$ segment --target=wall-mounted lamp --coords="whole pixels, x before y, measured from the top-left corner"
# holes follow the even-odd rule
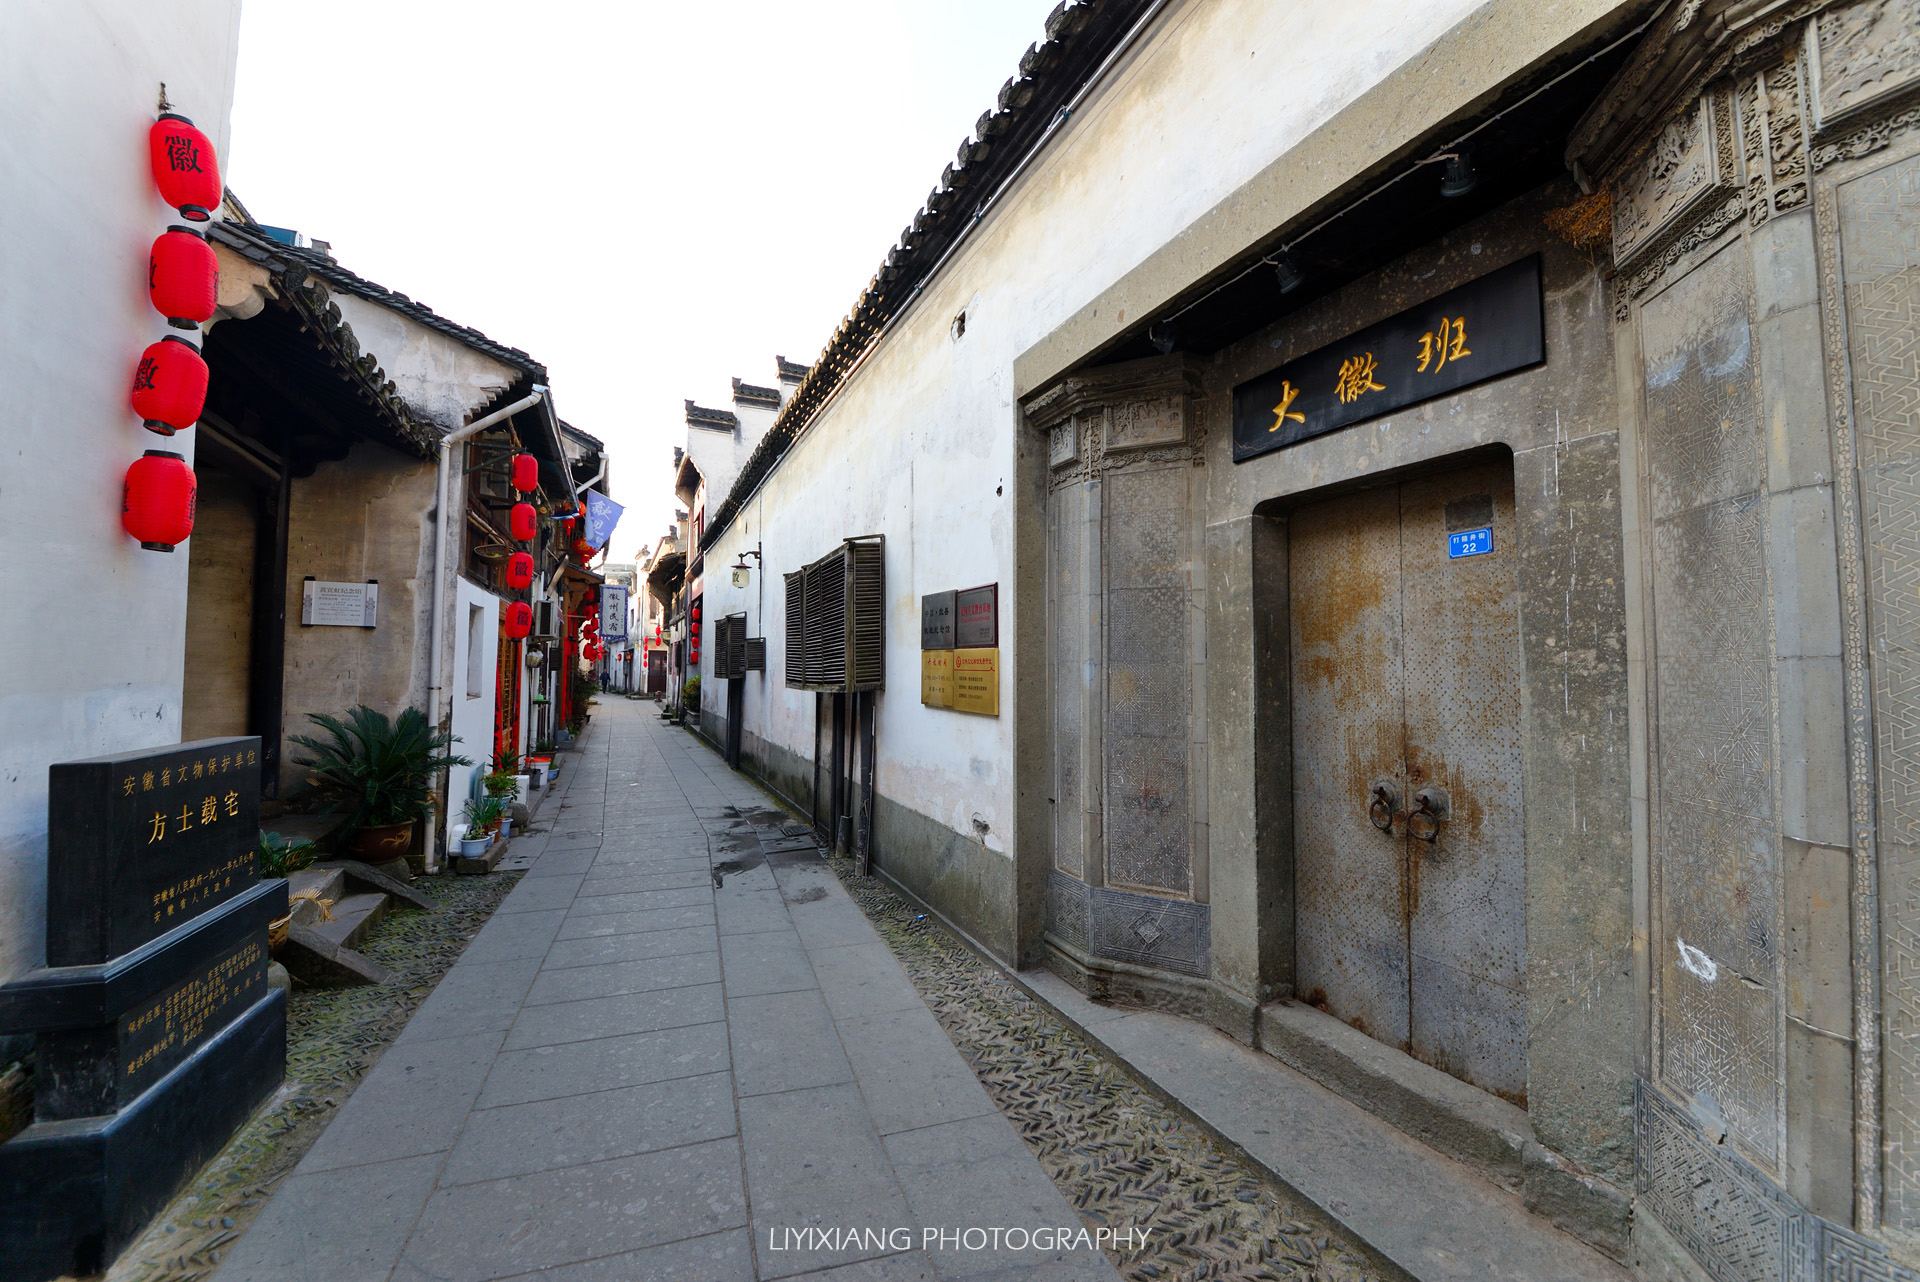
[[[1478,184],[1478,178],[1469,153],[1462,151],[1447,156],[1439,191],[1443,197],[1453,198],[1463,196],[1474,190]]]
[[[752,556],[757,564],[761,559],[760,546],[757,542],[755,549],[743,549],[737,562],[731,568],[731,583],[734,588],[744,588],[750,585],[751,568],[746,564],[746,557]]]
[[[1282,294],[1290,293],[1303,283],[1304,277],[1294,256],[1289,252],[1283,250],[1275,260],[1275,272],[1277,281]]]

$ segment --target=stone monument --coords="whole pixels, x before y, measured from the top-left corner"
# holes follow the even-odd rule
[[[267,987],[268,925],[289,911],[285,881],[260,882],[255,859],[260,803],[259,738],[220,738],[51,766],[45,966],[0,986],[0,1033],[35,1036],[35,1121],[0,1148],[0,1275],[22,1282],[101,1271],[281,1083],[285,1062],[285,994]]]

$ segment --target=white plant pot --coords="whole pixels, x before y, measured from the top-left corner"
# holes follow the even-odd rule
[[[506,840],[511,836],[512,819],[504,816],[500,821],[499,830],[499,834],[502,840]]]
[[[482,856],[490,843],[490,838],[483,836],[478,838],[460,838],[459,843],[461,857],[476,858]]]

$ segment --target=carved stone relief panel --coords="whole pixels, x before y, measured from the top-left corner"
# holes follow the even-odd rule
[[[1880,860],[1883,1039],[1884,1223],[1920,1233],[1920,157],[1911,157],[1840,184],[1838,201],[1847,333],[1859,458],[1862,520],[1867,572],[1867,645],[1871,682]]]
[[[1076,418],[1071,417],[1054,425],[1049,432],[1049,467],[1057,468],[1076,461],[1079,457],[1079,424]]]
[[[1645,481],[1650,517],[1656,805],[1651,827],[1658,913],[1656,1075],[1713,1114],[1761,1167],[1777,1174],[1780,1157],[1781,1044],[1779,854],[1774,737],[1774,677],[1766,546],[1764,454],[1751,328],[1751,271],[1744,244],[1716,253],[1644,306],[1641,313],[1646,406]]]
[[[1191,580],[1191,526],[1187,472],[1178,466],[1109,473],[1105,479],[1106,606],[1106,760],[1105,813],[1107,884],[1187,894],[1191,890],[1188,753],[1191,685],[1189,599]]]
[[[1871,109],[1920,84],[1920,14],[1912,0],[1871,0],[1827,11],[1808,25],[1807,56],[1811,71],[1811,95],[1819,130],[1823,135],[1852,116]]]
[[[1774,214],[1798,207],[1807,201],[1808,162],[1805,133],[1805,67],[1798,47],[1790,46],[1784,57],[1738,77],[1734,99],[1739,121],[1749,220],[1756,226]]]
[[[1690,110],[1668,121],[1645,151],[1619,178],[1614,203],[1614,251],[1616,262],[1624,266],[1674,232],[1733,186],[1732,160],[1723,140],[1720,116],[1727,109],[1709,94],[1701,96]]]
[[[1105,435],[1105,450],[1112,452],[1185,444],[1188,418],[1186,394],[1173,392],[1147,399],[1131,400],[1112,406],[1108,412]]]

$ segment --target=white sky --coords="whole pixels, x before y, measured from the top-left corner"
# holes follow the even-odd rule
[[[328,241],[341,264],[546,363],[560,416],[609,443],[614,499],[629,506],[609,553],[621,561],[660,535],[671,515],[671,446],[685,443],[683,398],[728,408],[733,374],[769,386],[775,353],[810,364],[1030,43],[1055,0],[809,0],[672,3],[654,0],[245,0],[227,182],[257,218]]]

